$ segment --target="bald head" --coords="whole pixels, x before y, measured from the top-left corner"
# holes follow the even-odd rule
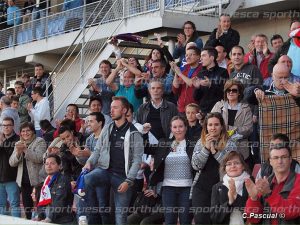
[[[288,81],[290,73],[289,68],[284,64],[276,64],[273,69],[273,72],[272,76],[274,83],[275,87],[279,90],[284,90],[284,84]]]
[[[288,68],[290,72],[292,68],[292,60],[289,56],[285,55],[282,55],[278,60],[278,62],[276,63],[286,65]]]

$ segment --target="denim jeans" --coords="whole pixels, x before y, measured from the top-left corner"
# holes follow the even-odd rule
[[[0,183],[0,214],[4,215],[5,214],[6,214],[7,197],[10,204],[11,210],[11,215],[15,217],[21,217],[20,206],[20,193],[19,188],[16,182],[7,182],[3,183]]]
[[[192,216],[189,211],[190,210],[191,202],[189,199],[190,189],[190,187],[179,187],[163,186],[162,191],[162,200],[163,206],[165,209],[165,224],[177,224],[177,219],[179,215],[179,218],[180,224],[191,224],[192,220]]]
[[[117,175],[108,171],[104,169],[96,168],[85,176],[85,184],[88,198],[94,197],[87,193],[96,190],[97,192],[97,196],[100,207],[103,207],[104,203],[109,200],[109,195],[107,195],[107,190],[111,190],[109,189],[112,188],[114,194],[115,212],[115,224],[127,224],[127,217],[128,209],[130,202],[132,191],[131,187],[124,193],[119,193],[118,190],[119,185],[124,182],[125,178]],[[106,223],[103,218],[101,214],[102,219],[102,223],[104,224]],[[100,187],[100,190],[95,188]]]

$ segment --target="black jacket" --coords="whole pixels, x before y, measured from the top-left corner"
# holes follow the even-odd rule
[[[161,123],[165,136],[169,138],[171,130],[170,129],[170,124],[171,120],[174,116],[178,115],[178,113],[176,105],[168,101],[164,100],[160,108],[160,113]],[[138,109],[136,116],[136,119],[138,123],[143,124],[147,122],[147,118],[150,111],[150,104],[152,104],[151,102],[147,102],[147,103],[142,104]]]
[[[4,141],[0,146],[0,183],[5,182],[9,182],[16,181],[18,167],[11,167],[9,164],[9,159],[12,154],[14,150],[15,143],[18,141],[19,141],[19,136],[15,134],[14,135]]]
[[[71,208],[72,208],[73,200],[73,194],[71,190],[71,181],[69,177],[59,173],[58,176],[51,186],[50,189],[52,201],[52,203],[41,211],[40,214],[47,214],[45,215],[39,215],[39,218],[43,218],[47,217],[51,219],[51,223],[62,224],[66,223],[70,224],[74,219]],[[45,209],[49,207],[49,212],[47,212],[48,210]]]
[[[227,33],[228,34],[224,34],[218,39],[216,39],[216,36],[217,28],[215,28],[210,35],[209,39],[208,40],[205,45],[206,48],[208,46],[215,47],[219,44],[222,44],[225,48],[228,56],[232,48],[233,47],[239,44],[240,38],[239,32],[231,28],[230,27]]]
[[[199,79],[203,79],[207,76],[211,82],[211,86],[209,87],[200,86],[199,88],[194,90],[194,95],[193,93],[194,100],[195,100],[200,103],[199,104],[201,111],[206,114],[210,112],[213,107],[216,103],[224,98],[224,85],[229,76],[227,70],[216,65],[215,67],[209,69],[203,68],[200,72],[198,76]]]
[[[154,169],[151,175],[150,176],[150,186],[154,186],[158,183],[163,181],[164,177],[165,160],[168,155],[171,151],[171,145],[173,141],[172,139],[166,139],[162,138],[164,139],[160,139],[158,145],[149,148],[145,147],[145,153],[148,154],[154,155]],[[194,145],[191,144],[189,140],[186,139],[186,151],[189,158],[192,159],[193,149],[194,151]],[[191,165],[191,170],[194,175],[194,172]]]
[[[229,224],[230,219],[230,215],[234,208],[237,209],[238,207],[243,214],[243,208],[245,207],[247,199],[248,199],[248,193],[244,184],[243,189],[243,194],[242,196],[238,195],[237,196],[236,200],[234,201],[232,205],[229,205],[228,194],[228,189],[224,184],[223,186],[223,181],[221,181],[213,186],[212,190],[211,203],[211,215],[210,213],[211,220],[213,224]]]
[[[279,58],[283,55],[287,55],[289,49],[291,42],[290,44],[291,39],[290,38],[285,42],[284,43],[282,47],[281,45],[281,47],[274,55],[270,60],[268,66],[268,71],[271,75],[273,71],[273,67],[277,64]]]

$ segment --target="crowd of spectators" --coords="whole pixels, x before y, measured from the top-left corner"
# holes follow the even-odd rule
[[[52,87],[42,64],[35,65],[34,78],[25,73],[15,83],[15,87],[0,93],[1,122],[0,141],[0,213],[20,217],[22,200],[26,218],[51,223],[63,224],[86,220],[91,224],[193,224],[233,224],[258,223],[277,224],[300,224],[300,169],[299,162],[291,158],[295,148],[300,148],[299,143],[291,147],[289,137],[283,133],[273,134],[269,144],[269,159],[264,161],[256,177],[253,164],[261,164],[259,144],[261,115],[258,110],[258,103],[268,96],[291,97],[300,108],[300,47],[292,35],[285,43],[280,35],[274,35],[271,39],[272,52],[268,45],[268,37],[261,33],[254,35],[247,54],[239,44],[240,38],[239,32],[231,28],[230,16],[222,14],[218,28],[214,29],[205,45],[197,33],[195,24],[189,20],[183,24],[183,33],[178,34],[178,39],[173,56],[168,52],[158,34],[158,47],[152,50],[142,67],[136,58],[117,58],[115,70],[107,59],[100,62],[97,78],[88,80],[88,87],[90,91],[89,114],[86,118],[80,118],[78,106],[72,103],[67,106],[64,118],[53,118],[57,127],[52,127],[50,114]],[[291,31],[300,29],[300,20],[291,22]]]

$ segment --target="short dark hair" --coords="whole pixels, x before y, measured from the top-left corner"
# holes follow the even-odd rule
[[[134,112],[134,108],[132,104],[130,102],[129,104],[129,108],[128,112],[130,110],[133,114]]]
[[[32,122],[25,122],[21,124],[20,129],[20,133],[24,128],[28,128],[35,134],[36,133],[34,125]]]
[[[227,51],[225,47],[222,43],[217,43],[215,46],[215,48],[219,46],[223,48],[223,52],[226,52],[227,54]]]
[[[37,63],[37,65],[36,63],[34,67],[42,67],[42,69],[44,69],[44,65],[40,63]]]
[[[272,46],[272,41],[277,39],[281,39],[283,43],[283,39],[282,36],[278,34],[274,34],[271,38],[270,41]]]
[[[92,102],[94,101],[98,101],[102,107],[102,100],[100,96],[99,97],[97,96],[91,96],[90,99],[89,103],[89,107],[90,107]]]
[[[103,64],[109,65],[110,69],[112,69],[112,63],[111,65],[110,61],[106,60],[102,60],[99,64],[99,67]]]
[[[232,54],[232,50],[235,48],[239,48],[242,52],[243,55],[245,55],[245,52],[243,47],[239,45],[235,45],[237,46],[233,46],[230,52],[230,56]]]
[[[25,86],[23,82],[18,80],[19,81],[16,81],[14,85],[18,85],[22,87],[24,90],[25,88]]]
[[[34,87],[32,90],[32,92],[41,96],[43,96],[43,91],[41,87]]]
[[[61,122],[60,126],[63,127],[68,127],[69,130],[75,132],[76,132],[76,126],[74,121],[70,119],[65,119],[62,121]]]
[[[221,16],[220,14],[219,19],[223,16],[228,17],[230,17],[230,15],[226,13],[221,13]]]
[[[50,158],[54,158],[57,164],[60,165],[61,165],[61,161],[62,163],[60,156],[56,154],[48,154],[45,159],[45,163],[46,161],[46,159]]]
[[[273,134],[271,138],[271,141],[277,140],[277,139],[281,141],[281,143],[276,144],[272,144],[270,143],[269,153],[271,153],[271,151],[277,149],[286,148],[288,151],[290,156],[292,155],[290,145],[290,140],[288,136],[284,134],[280,133],[275,133],[277,134]]]
[[[14,96],[16,93],[14,88],[7,88],[6,92],[7,91],[11,91],[13,94]]]
[[[192,46],[190,47],[186,50],[191,50],[195,51],[195,52],[199,57],[201,54],[201,50],[195,46]]]
[[[116,100],[121,101],[122,105],[127,109],[127,112],[130,106],[128,105],[130,104],[128,100],[126,100],[128,99],[122,96],[113,96],[112,99],[114,101],[118,101]]]
[[[14,102],[19,102],[19,97],[14,95],[14,96],[11,97],[11,102],[16,101]]]
[[[161,67],[162,67],[166,68],[166,64],[165,60],[159,59],[155,59],[157,60],[154,60],[153,59],[152,64],[155,63],[160,63]]]
[[[214,60],[215,62],[218,56],[218,53],[216,49],[214,47],[208,46],[206,47],[204,47],[201,52],[206,51],[207,51],[207,52],[209,56],[213,56],[214,58]]]
[[[41,128],[41,129],[46,131],[53,127],[50,122],[49,120],[45,119],[43,120],[41,120],[39,124]]]
[[[5,121],[9,121],[13,124],[11,125],[14,125],[14,121],[13,118],[9,117],[6,117],[2,120]]]
[[[104,115],[100,112],[93,112],[88,115],[90,116],[95,116],[96,117],[96,121],[98,122],[102,122],[102,129],[105,123],[105,119]]]
[[[58,132],[59,135],[67,131],[69,131],[69,132],[74,134],[74,130],[68,126],[60,126]]]
[[[66,108],[71,107],[69,106],[74,107],[75,107],[76,113],[79,114],[79,109],[77,105],[72,103],[70,104],[68,104]]]

